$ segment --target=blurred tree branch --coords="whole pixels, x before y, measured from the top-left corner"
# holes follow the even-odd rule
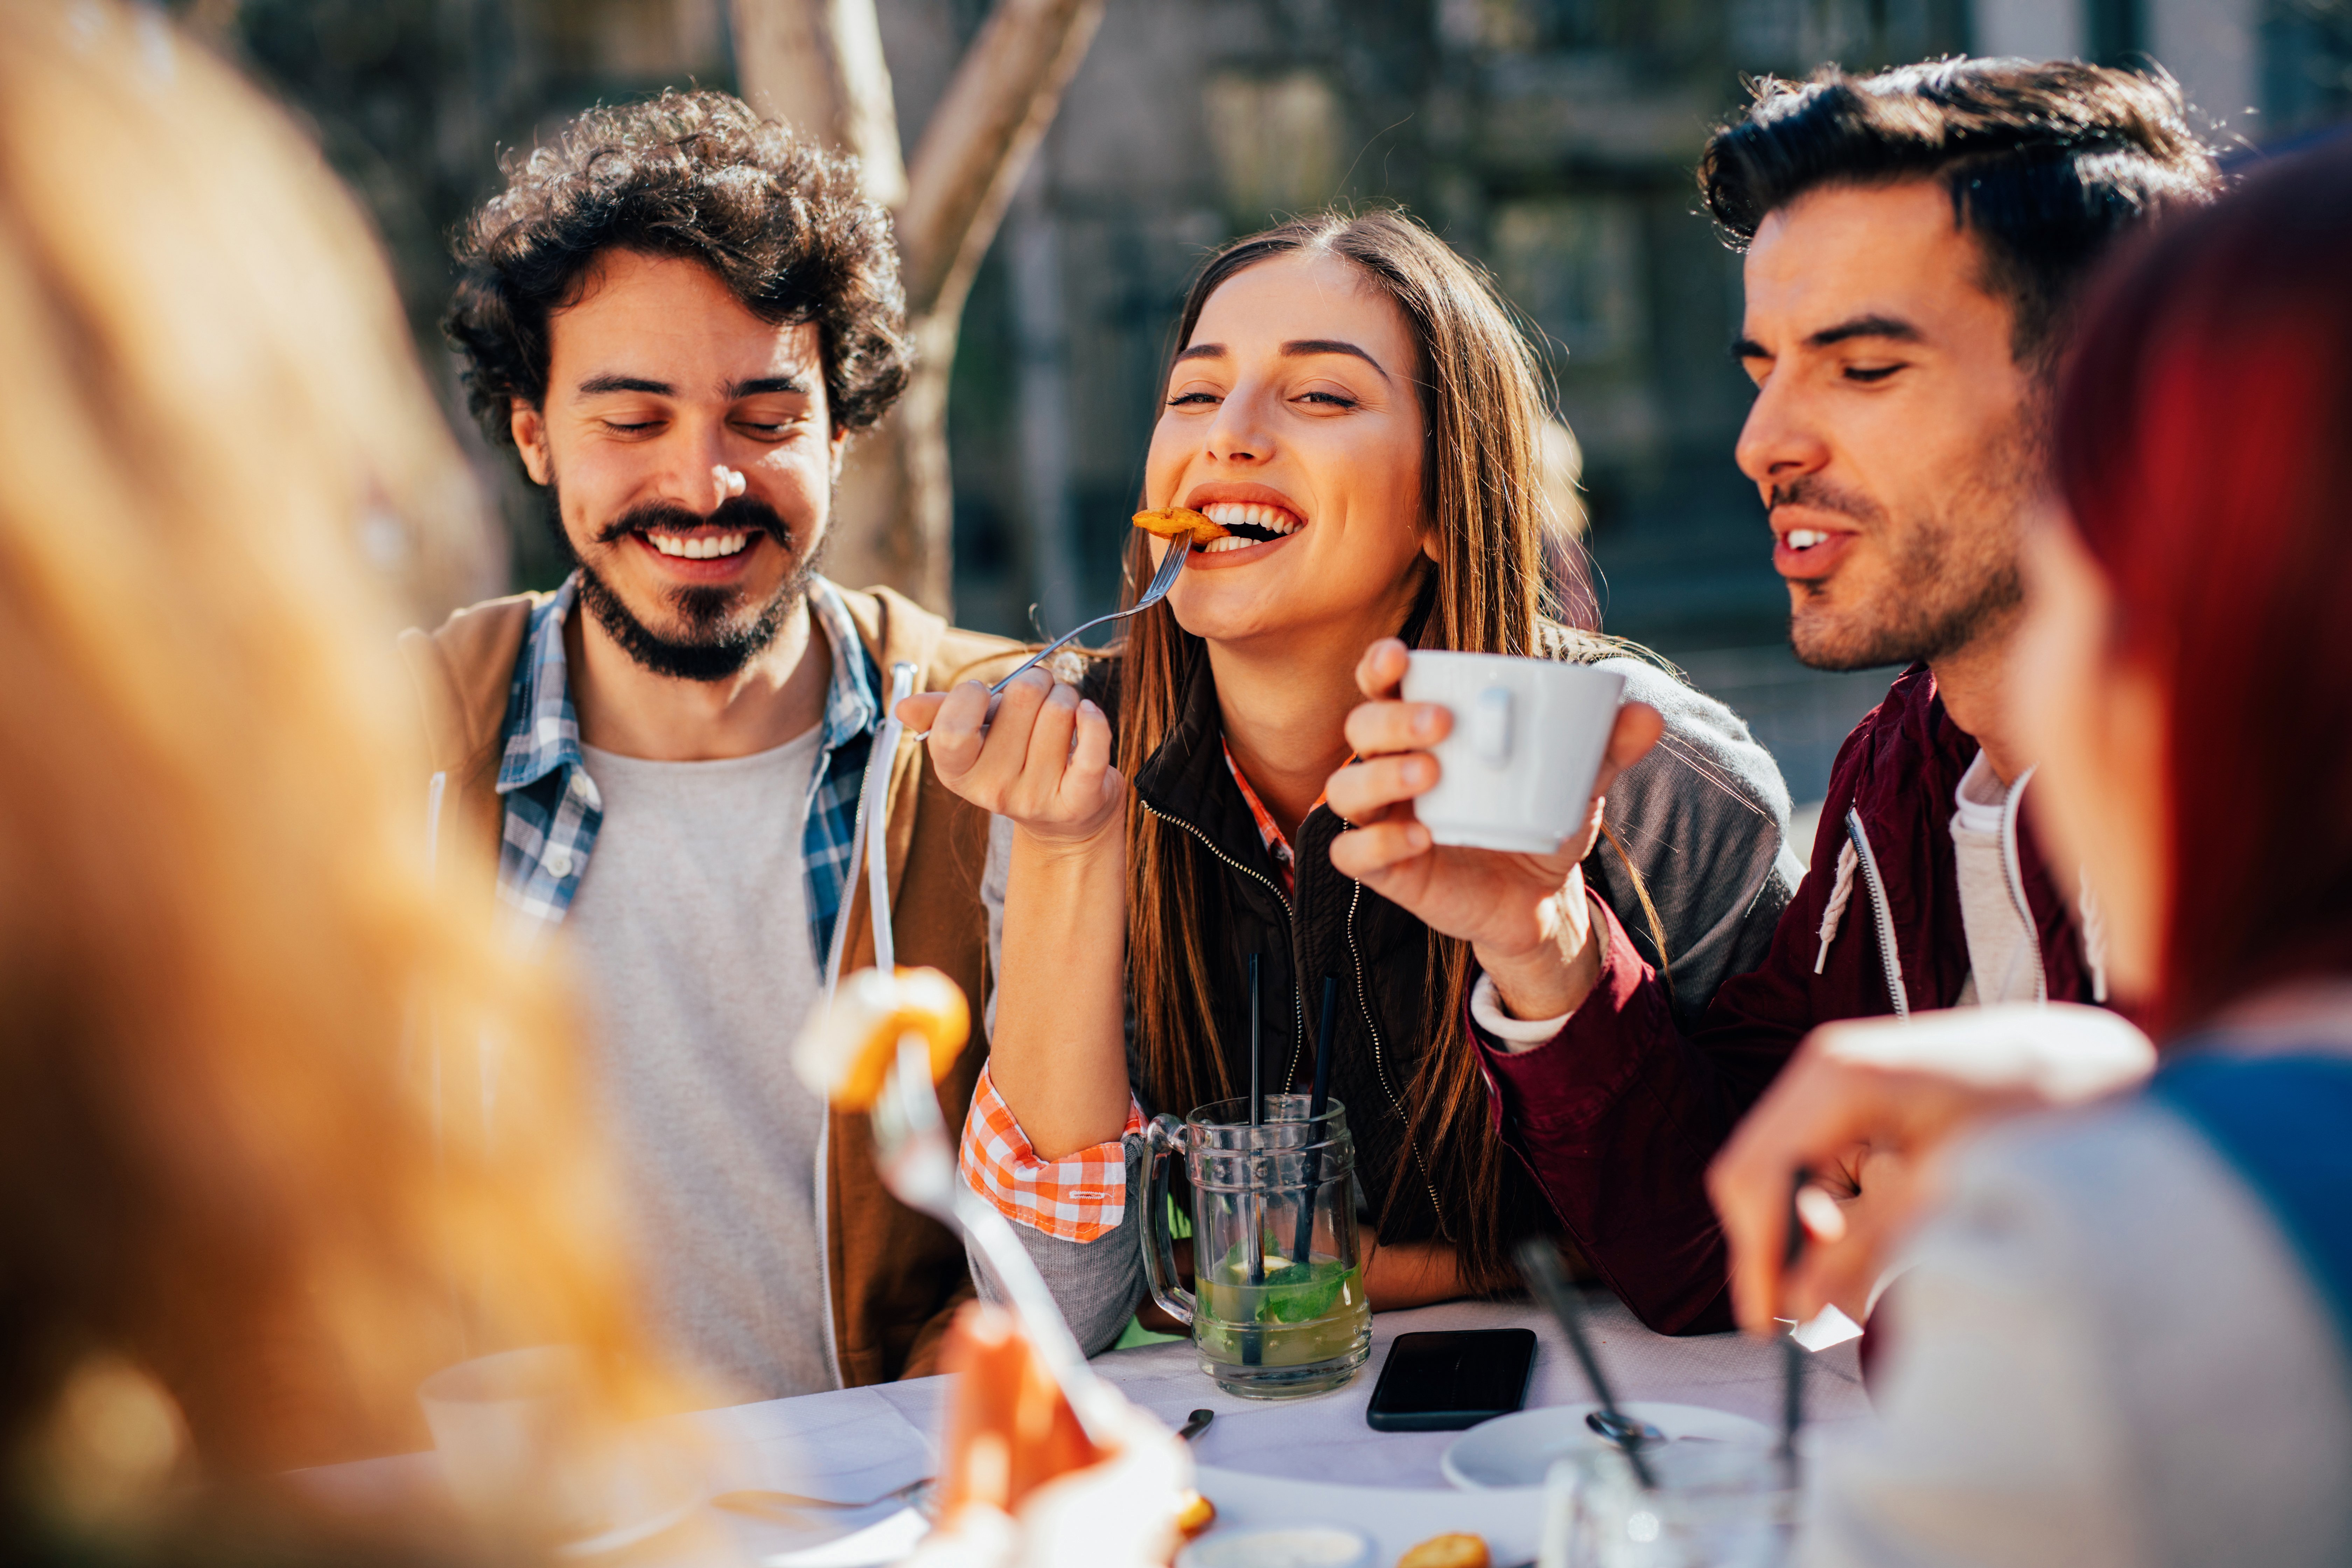
[[[946,428],[948,386],[962,309],[973,276],[1100,20],[1104,0],[999,0],[930,116],[910,164],[902,163],[890,84],[872,0],[732,0],[739,77],[749,102],[861,157],[869,192],[895,209],[917,367],[908,393],[882,425],[853,442],[834,519],[830,571],[850,584],[888,583],[942,613],[950,607],[952,521]]]

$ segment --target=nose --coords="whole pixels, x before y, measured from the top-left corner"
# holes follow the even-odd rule
[[[658,466],[648,477],[648,489],[656,498],[706,515],[728,500],[744,494],[749,476],[733,463],[724,423],[681,416],[674,429],[660,439]]]
[[[1238,464],[1263,462],[1272,455],[1273,442],[1266,429],[1263,395],[1254,390],[1238,386],[1227,395],[1209,429],[1206,444],[1207,454],[1216,461]]]
[[[1742,472],[1766,492],[1822,469],[1830,459],[1830,447],[1799,392],[1782,387],[1780,376],[1768,375],[1758,392],[1736,446],[1736,459]]]

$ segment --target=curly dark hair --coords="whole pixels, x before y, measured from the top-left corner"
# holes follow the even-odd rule
[[[862,193],[856,161],[833,155],[726,93],[702,90],[583,111],[552,144],[501,160],[508,184],[463,227],[454,245],[461,278],[443,330],[467,360],[467,405],[493,446],[509,444],[512,400],[542,406],[550,362],[549,315],[576,300],[595,258],[613,248],[693,259],[710,268],[750,311],[772,323],[814,321],[819,328],[831,419],[835,431],[873,426],[905,388],[911,353],[889,215]]]
[[[1804,83],[1765,79],[1746,115],[1713,133],[1699,163],[1698,180],[1706,208],[1733,248],[1744,248],[1768,215],[1816,188],[1937,178],[1949,190],[1957,220],[1974,229],[1987,257],[1986,287],[2013,307],[2012,357],[2021,364],[2053,367],[2070,306],[2084,279],[2123,232],[2168,207],[2208,202],[2221,186],[2215,158],[2189,128],[2178,83],[2159,69],[2148,74],[2071,61],[1949,58],[1858,77],[1827,66]]]

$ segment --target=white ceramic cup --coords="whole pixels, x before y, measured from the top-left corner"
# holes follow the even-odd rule
[[[463,1512],[478,1521],[559,1539],[593,1533],[609,1523],[600,1425],[591,1416],[585,1357],[574,1347],[541,1346],[499,1352],[446,1367],[425,1380],[418,1396],[453,1494]]]
[[[1432,749],[1442,771],[1438,784],[1414,801],[1416,815],[1437,844],[1539,854],[1550,854],[1584,822],[1593,784],[1612,732],[1626,681],[1622,675],[1575,663],[1465,652],[1412,652],[1402,691],[1405,700],[1443,705],[1454,714],[1451,733]]]

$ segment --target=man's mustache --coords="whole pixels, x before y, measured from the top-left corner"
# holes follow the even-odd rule
[[[1881,517],[1881,509],[1865,499],[1849,494],[1823,481],[1817,476],[1807,476],[1791,482],[1772,487],[1767,500],[1768,515],[1784,506],[1791,505],[1848,517],[1863,522],[1874,522]]]
[[[790,553],[794,542],[789,527],[771,505],[754,497],[745,496],[727,500],[705,515],[674,502],[648,502],[631,509],[601,528],[594,536],[595,543],[607,546],[635,533],[658,531],[683,533],[708,527],[727,532],[764,533]]]

